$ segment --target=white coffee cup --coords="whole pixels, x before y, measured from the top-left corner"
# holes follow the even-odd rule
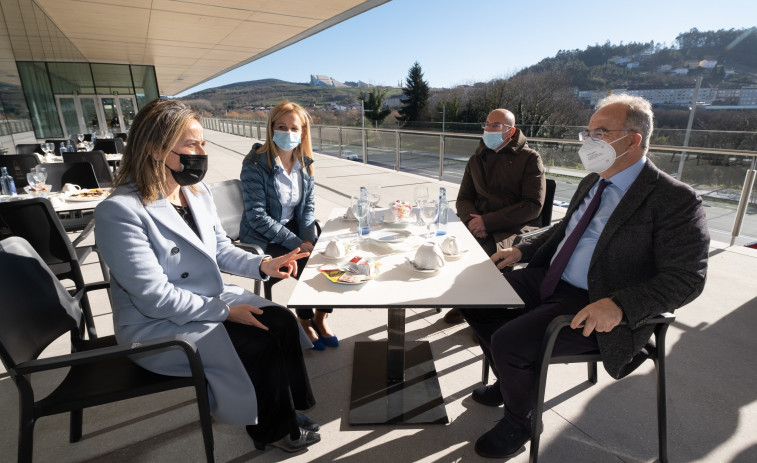
[[[74,184],[67,183],[61,187],[61,193],[75,193],[81,190],[81,186]]]
[[[454,235],[451,235],[445,238],[441,244],[441,249],[445,254],[454,256],[459,254],[459,248],[457,240]]]
[[[328,257],[333,258],[338,258],[346,256],[346,250],[344,246],[340,241],[336,240],[331,240],[327,245],[323,253]]]
[[[421,245],[416,252],[414,260],[414,263],[417,268],[425,270],[435,270],[439,269],[445,265],[445,260],[441,249],[438,244],[430,241]]]

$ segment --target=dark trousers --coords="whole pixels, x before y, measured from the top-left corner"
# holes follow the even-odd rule
[[[276,306],[262,307],[263,314],[254,316],[270,329],[266,331],[252,326],[226,321],[224,326],[255,388],[258,408],[258,425],[247,425],[247,431],[256,442],[269,443],[280,440],[288,434],[294,439],[300,436],[295,410],[305,410],[315,405],[315,401],[311,388],[300,344],[298,323],[289,310]]]
[[[269,243],[264,252],[273,257],[278,257],[292,251],[278,243]],[[297,317],[301,319],[312,319],[314,315],[313,309],[296,309]],[[294,220],[289,220],[285,226],[289,230],[296,234],[299,228],[297,222]],[[298,272],[297,276],[294,278],[298,279],[308,259],[307,257],[297,260]],[[269,283],[271,286],[282,279],[270,277],[271,282]],[[332,309],[316,309],[321,312],[330,313],[334,310]]]
[[[536,369],[543,336],[549,323],[558,315],[574,315],[590,302],[588,292],[561,281],[553,295],[544,300],[540,298],[540,286],[546,272],[546,268],[525,268],[506,273],[505,277],[524,302],[524,309],[462,309],[463,315],[478,336],[482,349],[498,379],[505,404],[505,412],[515,423],[530,430],[530,415],[534,398],[537,375]],[[598,347],[595,335],[584,337],[579,329],[564,328],[554,344],[553,355],[573,355],[596,351]]]

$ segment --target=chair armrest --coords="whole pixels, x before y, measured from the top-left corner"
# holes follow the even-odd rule
[[[238,242],[233,242],[234,246],[252,253],[255,254],[259,255],[263,255],[265,254],[262,248],[257,245],[253,244],[242,243]]]
[[[78,236],[72,243],[73,246],[76,247],[85,239],[91,234],[95,227],[95,223],[94,218],[92,218]]]
[[[193,371],[198,367],[202,369],[202,365],[197,347],[191,339],[183,335],[157,338],[142,342],[138,342],[127,345],[119,345],[76,352],[69,354],[42,359],[36,359],[17,365],[15,369],[18,374],[27,374],[83,364],[116,357],[124,357],[139,353],[171,347],[181,348],[187,356]]]
[[[523,241],[523,240],[531,238],[539,235],[545,232],[553,226],[552,224],[548,226],[544,227],[524,233],[516,235],[513,241],[513,246]]]

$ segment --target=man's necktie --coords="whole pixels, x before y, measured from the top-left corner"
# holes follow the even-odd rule
[[[578,243],[599,207],[603,191],[612,182],[602,179],[599,183],[598,187],[593,197],[583,215],[573,230],[552,262],[542,282],[540,290],[541,300],[545,299],[553,294],[570,259]]]

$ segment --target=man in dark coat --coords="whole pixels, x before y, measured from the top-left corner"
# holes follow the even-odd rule
[[[543,164],[539,153],[528,146],[527,139],[519,129],[515,128],[515,116],[507,109],[496,109],[488,115],[486,122],[482,124],[484,133],[477,150],[467,163],[456,201],[458,215],[478,241],[488,255],[511,246],[516,235],[538,228],[541,209],[552,205],[544,205],[545,195],[545,177]],[[459,311],[453,308],[444,317],[445,321],[452,324],[464,322]]]
[[[633,360],[650,337],[654,328],[640,325],[650,317],[679,308],[696,298],[702,291],[705,283],[709,237],[702,201],[691,188],[660,171],[646,156],[653,127],[653,114],[649,102],[639,97],[621,94],[610,96],[600,101],[587,130],[581,133],[583,144],[579,153],[586,169],[593,172],[581,181],[563,220],[541,235],[494,254],[491,259],[501,268],[522,261],[530,263],[527,267],[504,275],[524,302],[525,308],[510,310],[463,310],[464,317],[474,329],[497,378],[493,385],[473,390],[473,400],[491,406],[505,405],[504,418],[476,442],[476,450],[481,456],[503,458],[516,454],[531,437],[530,416],[536,377],[535,369],[543,335],[549,322],[558,315],[575,315],[570,327],[562,331],[555,344],[553,355],[570,355],[600,350],[606,371],[614,378],[625,376],[638,364]]]

